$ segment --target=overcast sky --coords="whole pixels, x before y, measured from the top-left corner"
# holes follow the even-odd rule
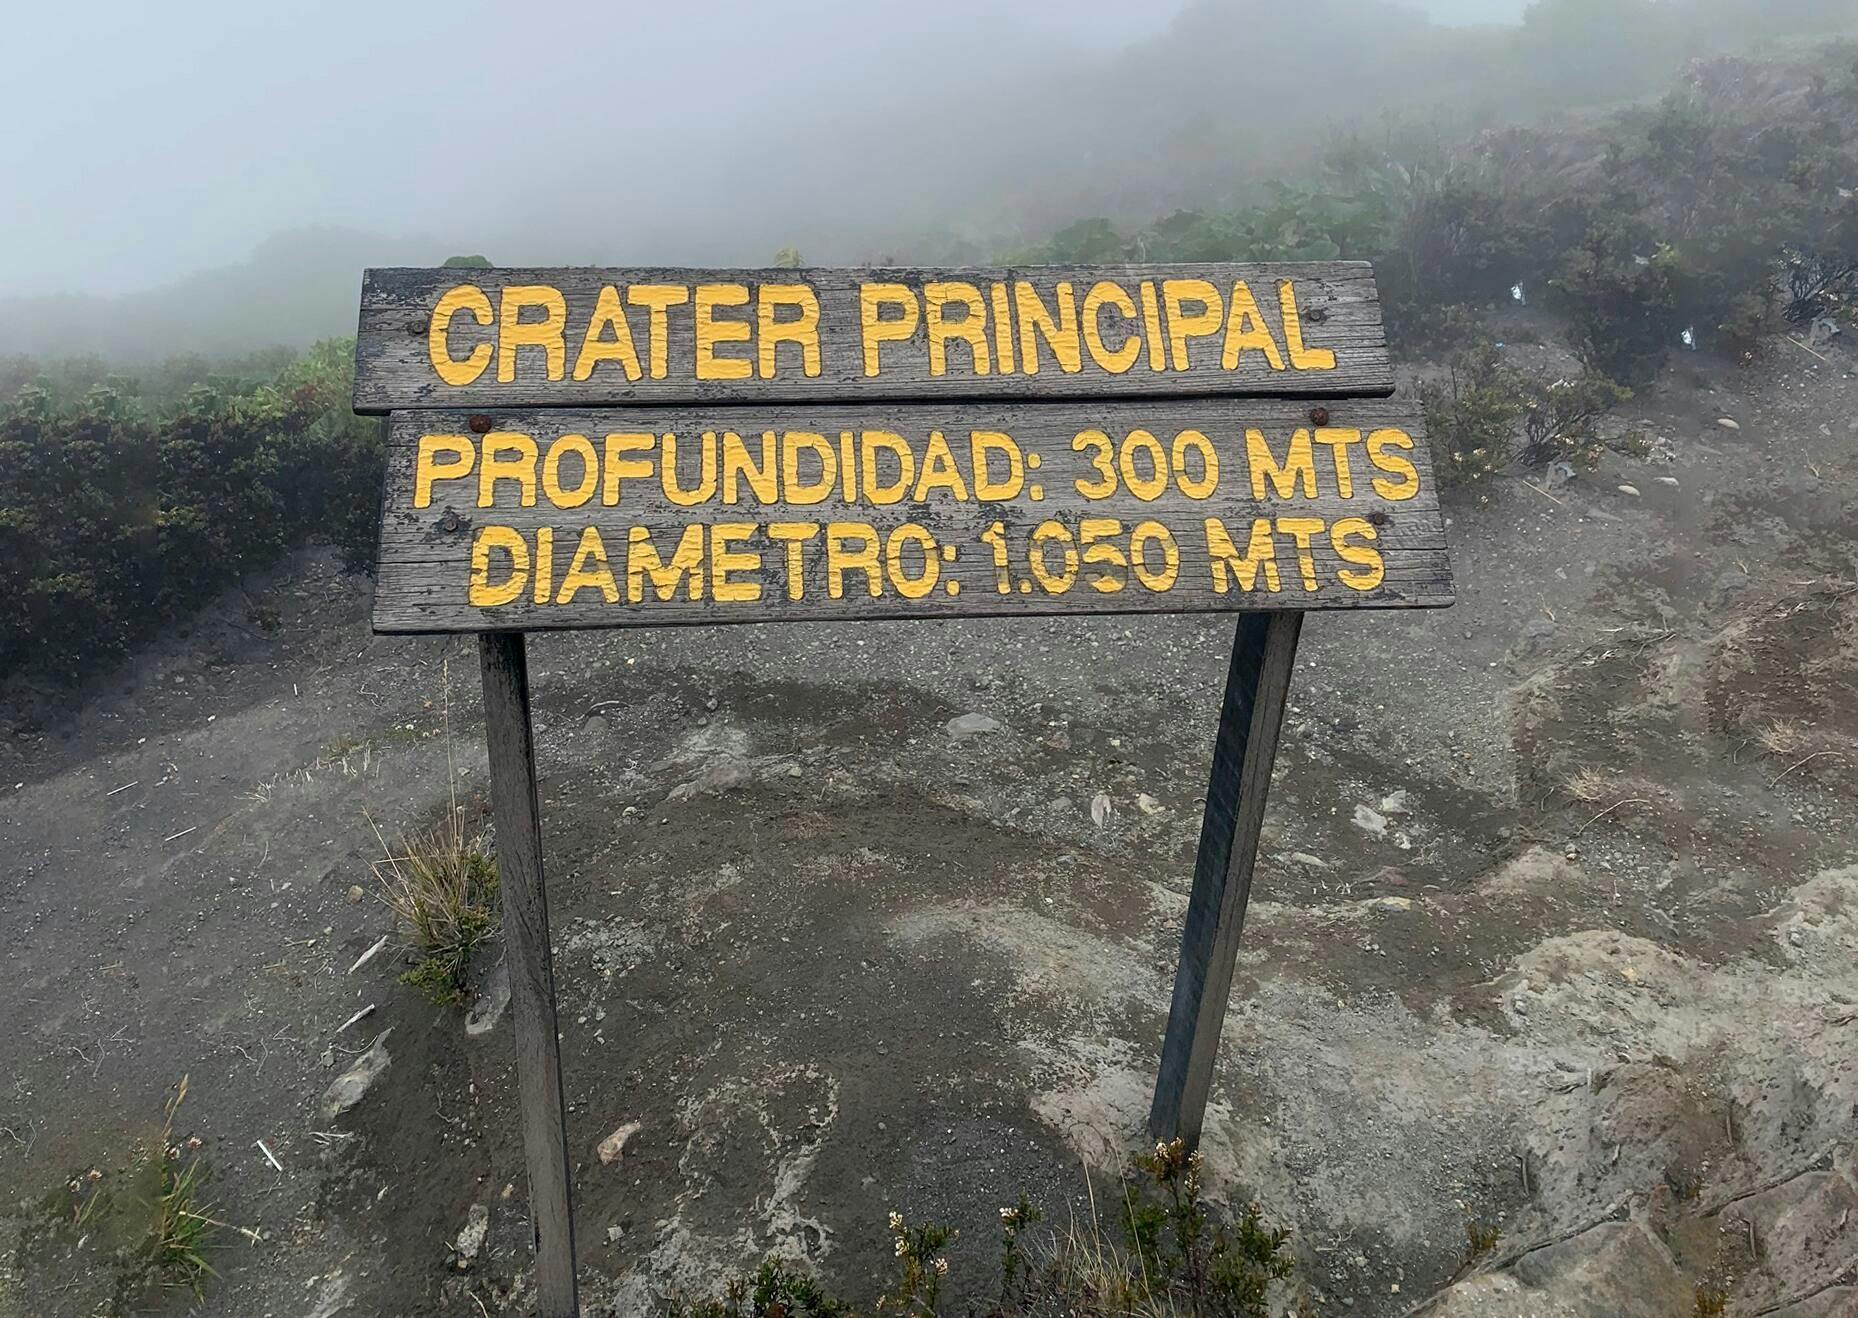
[[[731,210],[757,214],[805,204],[806,189],[779,183],[806,177],[810,159],[850,168],[894,127],[909,154],[926,140],[959,152],[965,133],[1011,130],[975,106],[938,98],[965,63],[1006,70],[1022,57],[1048,70],[1155,35],[1175,17],[1185,0],[713,0],[699,4],[549,0],[529,4],[379,0],[276,4],[239,0],[67,0],[13,9],[0,50],[0,79],[12,108],[0,152],[0,294],[131,291],[244,258],[269,234],[319,223],[487,246],[539,231],[570,249],[534,253],[549,260],[611,259],[607,235],[689,231],[695,261],[701,234],[728,231]],[[1441,14],[1513,17],[1518,0],[1430,0]],[[902,197],[870,200],[873,210],[914,204]]]

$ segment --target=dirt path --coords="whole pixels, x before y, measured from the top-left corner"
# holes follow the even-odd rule
[[[1471,1223],[1498,1239],[1430,1313],[1692,1315],[1698,1285],[1730,1294],[1734,1312],[1849,1313],[1858,1258],[1858,826],[1858,381],[1781,344],[1770,366],[1702,388],[1683,371],[1634,411],[1675,462],[1621,462],[1549,493],[1506,481],[1493,507],[1458,510],[1451,533],[1462,602],[1448,613],[1310,621],[1206,1140],[1217,1181],[1293,1226],[1308,1285],[1330,1313],[1401,1314],[1461,1273]],[[775,1251],[806,1260],[860,1299],[888,1255],[887,1210],[961,1226],[953,1277],[972,1294],[991,1286],[997,1209],[1023,1187],[1061,1217],[1139,1141],[1179,931],[1230,624],[1183,618],[592,633],[531,641],[587,1311],[624,1314]],[[220,1250],[205,1310],[246,1316],[498,1313],[527,1256],[507,1022],[479,1038],[396,982],[396,953],[345,973],[389,925],[367,888],[377,825],[390,837],[444,809],[449,764],[463,799],[485,784],[471,647],[370,638],[364,587],[312,562],[265,588],[282,628],[259,634],[231,606],[110,684],[72,720],[10,730],[0,757],[0,914],[11,965],[0,991],[0,1156],[20,1248],[0,1251],[0,1314],[92,1314],[115,1282],[98,1242],[43,1229],[70,1178],[125,1168],[184,1073],[190,1088],[177,1128],[204,1139],[221,1216],[264,1237]],[[315,1102],[338,1070],[390,1026],[391,1067],[353,1112],[327,1122]],[[471,1272],[453,1268],[450,1245],[474,1204],[489,1207],[489,1242]],[[626,1120],[643,1124],[623,1160],[602,1166],[595,1143]],[[978,712],[999,727],[955,737],[948,721]]]

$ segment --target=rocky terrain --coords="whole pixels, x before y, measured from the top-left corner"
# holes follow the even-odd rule
[[[1858,1314],[1858,385],[1849,351],[1779,342],[1751,369],[1678,367],[1625,410],[1653,451],[1563,483],[1505,478],[1488,506],[1448,505],[1459,604],[1445,611],[1309,620],[1204,1145],[1219,1193],[1258,1199],[1293,1235],[1305,1294],[1322,1314],[1539,1315]],[[586,1312],[631,1315],[779,1252],[866,1301],[888,1263],[887,1211],[959,1226],[951,1274],[958,1299],[993,1286],[998,1208],[1024,1189],[1055,1218],[1084,1214],[1141,1138],[1180,932],[1231,622],[1205,618],[1104,618],[554,634],[530,640]],[[116,1283],[109,1238],[50,1229],[69,1181],[126,1167],[186,1075],[176,1130],[203,1139],[225,1237],[203,1309],[251,1317],[522,1313],[529,1251],[509,1033],[494,990],[471,1022],[400,985],[397,945],[350,969],[392,927],[368,868],[388,840],[487,789],[473,643],[371,637],[367,585],[313,558],[250,591],[281,623],[264,632],[236,597],[65,713],[16,711],[0,750],[0,924],[9,934],[0,1037],[1,1315],[105,1312]],[[327,1116],[324,1091],[388,1030],[355,1105]],[[622,1154],[603,1162],[596,1146],[634,1121]]]

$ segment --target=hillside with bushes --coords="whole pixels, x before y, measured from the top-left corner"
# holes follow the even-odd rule
[[[1334,142],[1315,181],[1269,184],[1232,209],[1178,210],[1132,230],[1101,217],[1075,221],[1034,247],[999,255],[1016,262],[1205,261],[1363,259],[1375,262],[1394,350],[1409,362],[1433,363],[1420,386],[1440,470],[1447,482],[1482,482],[1511,463],[1590,462],[1604,445],[1632,446],[1635,436],[1605,432],[1600,421],[1629,391],[1652,386],[1672,352],[1708,352],[1727,369],[1760,354],[1773,334],[1824,335],[1851,321],[1858,270],[1858,46],[1837,45],[1787,60],[1698,59],[1658,102],[1580,125],[1503,128],[1445,150],[1422,139],[1347,137]],[[62,682],[97,671],[210,596],[310,541],[334,544],[353,568],[368,563],[379,513],[380,423],[350,415],[351,345],[330,340],[297,359],[277,352],[233,361],[181,358],[137,376],[117,375],[103,359],[0,361],[0,611],[0,675]],[[1519,299],[1549,307],[1583,371],[1576,379],[1542,379],[1510,367],[1489,341],[1485,315]]]

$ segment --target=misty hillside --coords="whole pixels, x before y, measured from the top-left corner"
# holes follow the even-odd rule
[[[1338,136],[1454,142],[1482,129],[1640,99],[1666,86],[1688,60],[1721,48],[1753,49],[1792,37],[1854,29],[1858,16],[1842,0],[1691,0],[1687,3],[1544,0],[1511,25],[1464,21],[1507,6],[1434,6],[1441,21],[1385,0],[1314,0],[1289,8],[1246,0],[1195,0],[1159,35],[1113,50],[1035,40],[1010,31],[993,43],[928,25],[885,43],[873,17],[846,31],[857,58],[812,60],[815,79],[770,116],[720,97],[704,122],[678,120],[642,141],[617,132],[580,136],[561,149],[528,149],[519,205],[439,208],[399,235],[333,227],[294,229],[264,240],[246,260],[124,295],[0,298],[0,354],[100,354],[134,361],[178,352],[235,353],[352,333],[356,280],[363,265],[432,264],[453,253],[482,251],[509,262],[755,264],[794,244],[814,263],[984,261],[1018,253],[1082,215],[1139,226],[1182,208],[1242,205],[1267,179],[1309,177]]]

